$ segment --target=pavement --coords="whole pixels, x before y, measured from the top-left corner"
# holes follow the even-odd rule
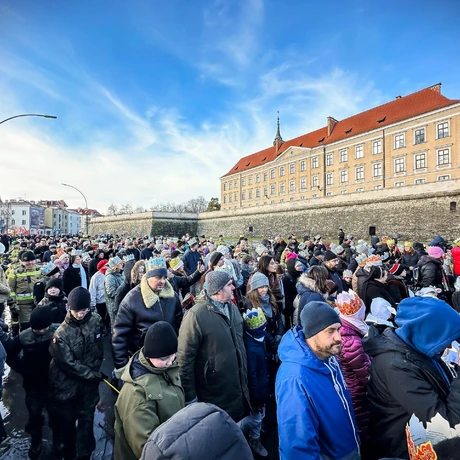
[[[3,397],[0,403],[0,413],[4,421],[7,437],[0,445],[0,460],[27,460],[30,443],[30,437],[24,430],[28,415],[25,405],[25,393],[22,387],[22,377],[5,365],[6,370],[3,379]],[[113,455],[114,425],[114,405],[118,394],[103,381],[99,386],[100,401],[96,407],[94,421],[94,430],[96,442],[96,448],[92,456],[92,460],[111,460]],[[262,443],[269,453],[268,460],[274,460],[279,459],[278,452],[278,441],[274,399],[268,402],[264,426],[264,431],[261,436]],[[47,416],[43,430],[43,449],[39,460],[53,460],[52,449],[52,432],[48,426]],[[104,358],[101,371],[107,375],[111,375],[113,367],[113,360],[111,350],[110,339],[107,335],[104,340]]]

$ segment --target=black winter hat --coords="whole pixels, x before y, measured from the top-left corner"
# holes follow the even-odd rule
[[[30,319],[30,325],[32,329],[36,330],[40,330],[44,329],[48,327],[52,324],[52,309],[48,306],[41,306],[39,307],[35,307],[31,314]]]
[[[158,321],[149,327],[145,337],[144,346],[144,356],[147,358],[162,358],[167,357],[177,352],[178,346],[178,341],[177,336],[172,326],[168,322],[162,321]]]
[[[222,257],[223,259],[223,255],[221,252],[215,251],[211,254],[210,261],[210,262],[213,267],[215,267],[220,260]]]
[[[78,311],[90,308],[91,298],[90,292],[86,289],[80,286],[73,289],[70,293],[68,300],[68,308],[71,310]]]
[[[325,252],[323,259],[324,261],[328,261],[332,260],[337,259],[337,254],[329,250]]]
[[[49,288],[54,287],[58,288],[61,291],[59,292],[63,292],[63,283],[62,279],[58,278],[53,278],[49,280],[46,285],[45,292],[47,292]]]
[[[21,256],[21,261],[25,262],[28,261],[32,261],[36,259],[36,257],[34,253],[32,251],[28,250],[29,251],[24,251]]]
[[[306,339],[311,338],[333,324],[340,323],[341,325],[341,321],[338,315],[333,308],[329,306],[326,302],[318,301],[307,302],[301,313],[300,317],[304,335]]]
[[[323,254],[322,251],[323,250],[318,249],[313,252],[313,256],[319,256]]]

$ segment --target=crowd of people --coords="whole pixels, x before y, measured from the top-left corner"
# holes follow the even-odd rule
[[[324,241],[321,235],[265,238],[255,244],[243,236],[232,244],[205,236],[125,237],[116,235],[52,237],[1,237],[0,304],[2,318],[11,318],[0,324],[0,373],[5,362],[22,376],[29,419],[25,428],[32,438],[28,458],[39,459],[42,449],[43,413],[47,411],[53,435],[53,453],[57,459],[90,459],[95,446],[93,423],[101,381],[116,387],[114,459],[201,458],[247,459],[269,456],[264,443],[271,423],[277,424],[279,456],[282,460],[312,459],[345,460],[410,459],[416,454],[405,430],[414,416],[424,425],[439,415],[453,427],[460,423],[460,381],[457,373],[460,326],[460,238],[450,245],[439,235],[427,244],[401,239],[400,235],[358,240],[339,229],[337,243]],[[458,459],[456,439],[436,444],[437,459]],[[109,377],[101,372],[104,340],[110,340],[114,369]],[[265,415],[274,407],[274,421]],[[0,425],[0,437],[5,437],[5,429]]]

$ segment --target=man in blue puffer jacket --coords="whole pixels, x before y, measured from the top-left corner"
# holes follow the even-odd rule
[[[360,445],[350,396],[339,364],[335,356],[339,354],[341,349],[340,320],[336,312],[325,302],[309,302],[301,312],[301,321],[304,326],[291,329],[282,339],[278,351],[282,363],[277,374],[275,391],[278,408],[277,416],[278,422],[280,460],[360,460]]]

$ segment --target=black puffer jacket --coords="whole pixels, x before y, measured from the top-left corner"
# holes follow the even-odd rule
[[[434,286],[443,289],[442,279],[443,281],[443,273],[442,262],[438,259],[427,256],[422,257],[417,266],[419,269],[419,273],[418,284],[423,287]]]
[[[226,412],[211,403],[195,403],[186,407],[177,413],[153,432],[144,447],[141,460],[163,460],[181,458],[191,460],[213,459],[226,460],[252,460],[253,456],[242,431]]]
[[[184,298],[190,291],[190,287],[198,281],[203,274],[197,269],[192,275],[184,276],[174,274],[172,277],[168,278],[168,280],[176,293],[178,294],[180,293]]]
[[[134,287],[131,282],[131,275],[132,269],[136,262],[135,260],[129,260],[125,265],[123,270],[124,276],[124,280],[122,284],[118,287],[115,294],[114,303],[114,311],[117,312],[121,303],[126,296],[130,291]]]
[[[67,314],[67,304],[68,300],[63,291],[57,296],[52,296],[46,293],[45,296],[38,305],[38,307],[48,306],[51,308],[52,316],[52,322],[56,324],[60,324],[64,321]]]
[[[100,254],[104,254],[104,251],[101,249],[97,249],[94,254],[94,258],[89,262],[88,267],[88,277],[91,278],[97,271],[97,266],[100,261],[104,259],[105,258],[99,258]]]
[[[397,308],[394,300],[391,296],[385,284],[382,283],[374,279],[367,279],[363,285],[363,300],[366,306],[366,315],[370,312],[371,305],[373,300],[378,297],[382,298],[386,300],[390,303],[393,308]]]
[[[159,296],[149,287],[147,279],[144,274],[140,284],[130,291],[121,303],[119,309],[113,331],[112,341],[115,367],[120,368],[127,364],[129,357],[129,352],[134,353],[142,347],[145,333],[150,326],[158,321],[168,321],[178,332],[182,319],[183,313],[180,301],[169,282],[167,281]]]
[[[454,425],[460,423],[460,379],[456,378],[452,380],[452,375],[441,360],[437,361],[451,383],[450,388],[438,369],[430,358],[417,352],[396,335],[392,328],[387,328],[381,336],[376,332],[371,335],[372,327],[369,337],[363,340],[364,351],[372,358],[371,372],[368,388],[368,400],[370,408],[370,435],[373,442],[372,446],[375,460],[386,457],[409,459],[406,439],[405,428],[413,413],[423,422],[428,422],[437,412]]]

